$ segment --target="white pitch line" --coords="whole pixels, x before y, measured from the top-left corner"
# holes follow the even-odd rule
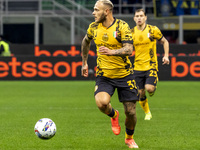
[[[97,109],[98,111],[98,108],[96,107],[89,107],[91,108],[87,107],[45,107],[47,108],[41,107],[41,109],[45,109],[56,110],[64,110],[62,109],[67,110],[67,109],[74,110],[72,109],[77,110],[93,110]],[[33,110],[37,109],[40,109],[40,107],[0,107],[0,111],[1,109],[6,110],[17,109],[22,110],[26,110],[35,109]],[[182,107],[176,108],[155,108],[151,107],[151,110],[168,110],[166,111],[172,110],[176,111],[177,110],[185,110],[185,108],[180,108]],[[200,110],[200,108],[187,108],[187,110]],[[114,108],[117,109],[123,110],[125,108]],[[140,108],[135,108],[138,109],[142,109]]]

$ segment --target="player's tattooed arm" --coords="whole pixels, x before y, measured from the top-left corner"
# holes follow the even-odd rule
[[[124,43],[122,48],[119,49],[111,50],[106,47],[102,46],[99,48],[99,52],[103,55],[114,55],[118,56],[121,55],[119,56],[124,55],[122,56],[132,55],[133,49],[133,45],[129,43]]]
[[[83,63],[87,62],[88,56],[88,54],[90,46],[91,38],[90,40],[86,34],[82,41],[81,49],[82,57],[82,61]]]
[[[81,49],[82,57],[82,65],[81,72],[82,76],[87,77],[88,77],[88,66],[87,62],[88,58],[88,54],[90,46],[91,39],[88,38],[86,34],[82,41]]]
[[[122,48],[114,51],[114,54],[117,55],[132,55],[133,49],[133,45],[129,43],[124,43]]]

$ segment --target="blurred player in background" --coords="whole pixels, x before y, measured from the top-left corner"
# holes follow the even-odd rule
[[[157,50],[156,49],[157,39],[162,45],[163,43],[164,53],[164,57],[162,58],[163,64],[163,65],[167,64],[168,66],[169,62],[169,44],[165,37],[163,36],[161,32],[156,26],[151,26],[153,25],[146,24],[147,17],[145,11],[142,9],[137,9],[134,14],[134,18],[133,18],[136,24],[136,26],[132,29],[133,41],[133,45],[135,50],[134,71],[136,82],[139,87],[140,98],[139,102],[145,113],[146,114],[144,119],[149,121],[152,117],[151,111],[150,111],[147,97],[145,91],[147,91],[151,97],[152,96],[153,96],[156,89],[158,78],[157,72],[158,72]]]
[[[132,65],[129,59],[129,55],[131,55],[133,50],[132,39],[132,35],[129,27],[127,23],[121,20],[114,18],[112,13],[113,9],[113,3],[109,0],[98,0],[94,7],[93,15],[95,19],[95,22],[91,23],[83,40],[81,49],[82,51],[82,75],[87,78],[88,74],[88,66],[87,62],[90,45],[91,40],[94,40],[97,48],[97,65],[96,76],[95,96],[96,104],[101,112],[111,117],[111,123],[113,132],[117,135],[120,134],[121,128],[118,121],[119,116],[119,112],[111,106],[110,100],[116,88],[118,92],[119,101],[123,103],[124,108],[126,117],[125,124],[126,128],[125,137],[125,143],[131,148],[138,148],[138,145],[134,142],[133,136],[137,118],[136,117],[136,101],[139,100],[139,96],[135,80],[134,81],[133,70]]]
[[[0,35],[0,56],[11,56],[10,48],[8,42],[6,41],[5,40],[3,36],[4,35]]]

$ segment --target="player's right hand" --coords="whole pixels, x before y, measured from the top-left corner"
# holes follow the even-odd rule
[[[82,65],[81,74],[82,76],[87,77],[88,77],[88,64],[84,64],[86,65]]]
[[[99,53],[102,55],[112,55],[112,52],[114,51],[112,51],[108,48],[104,46],[100,46],[99,49]]]
[[[169,65],[170,62],[168,57],[164,56],[162,59],[162,63],[163,61],[162,65]]]

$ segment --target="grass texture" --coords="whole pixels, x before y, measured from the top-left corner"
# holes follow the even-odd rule
[[[122,128],[120,135],[117,136],[113,134],[111,129],[110,118],[99,111],[95,103],[93,92],[94,92],[95,81],[0,81],[0,88],[0,150],[126,150],[129,148],[124,144],[125,128],[124,124],[125,118],[123,107],[119,102],[116,93],[112,96],[111,103],[114,108],[119,110],[120,114],[119,120]],[[153,118],[149,121],[144,121],[144,113],[138,102],[137,104],[137,123],[134,138],[141,150],[199,150],[200,146],[200,86],[200,82],[180,82],[160,81],[154,97],[149,97],[149,103]],[[34,132],[35,123],[42,118],[50,118],[56,123],[57,131],[56,136],[49,140],[42,140],[37,137]]]

